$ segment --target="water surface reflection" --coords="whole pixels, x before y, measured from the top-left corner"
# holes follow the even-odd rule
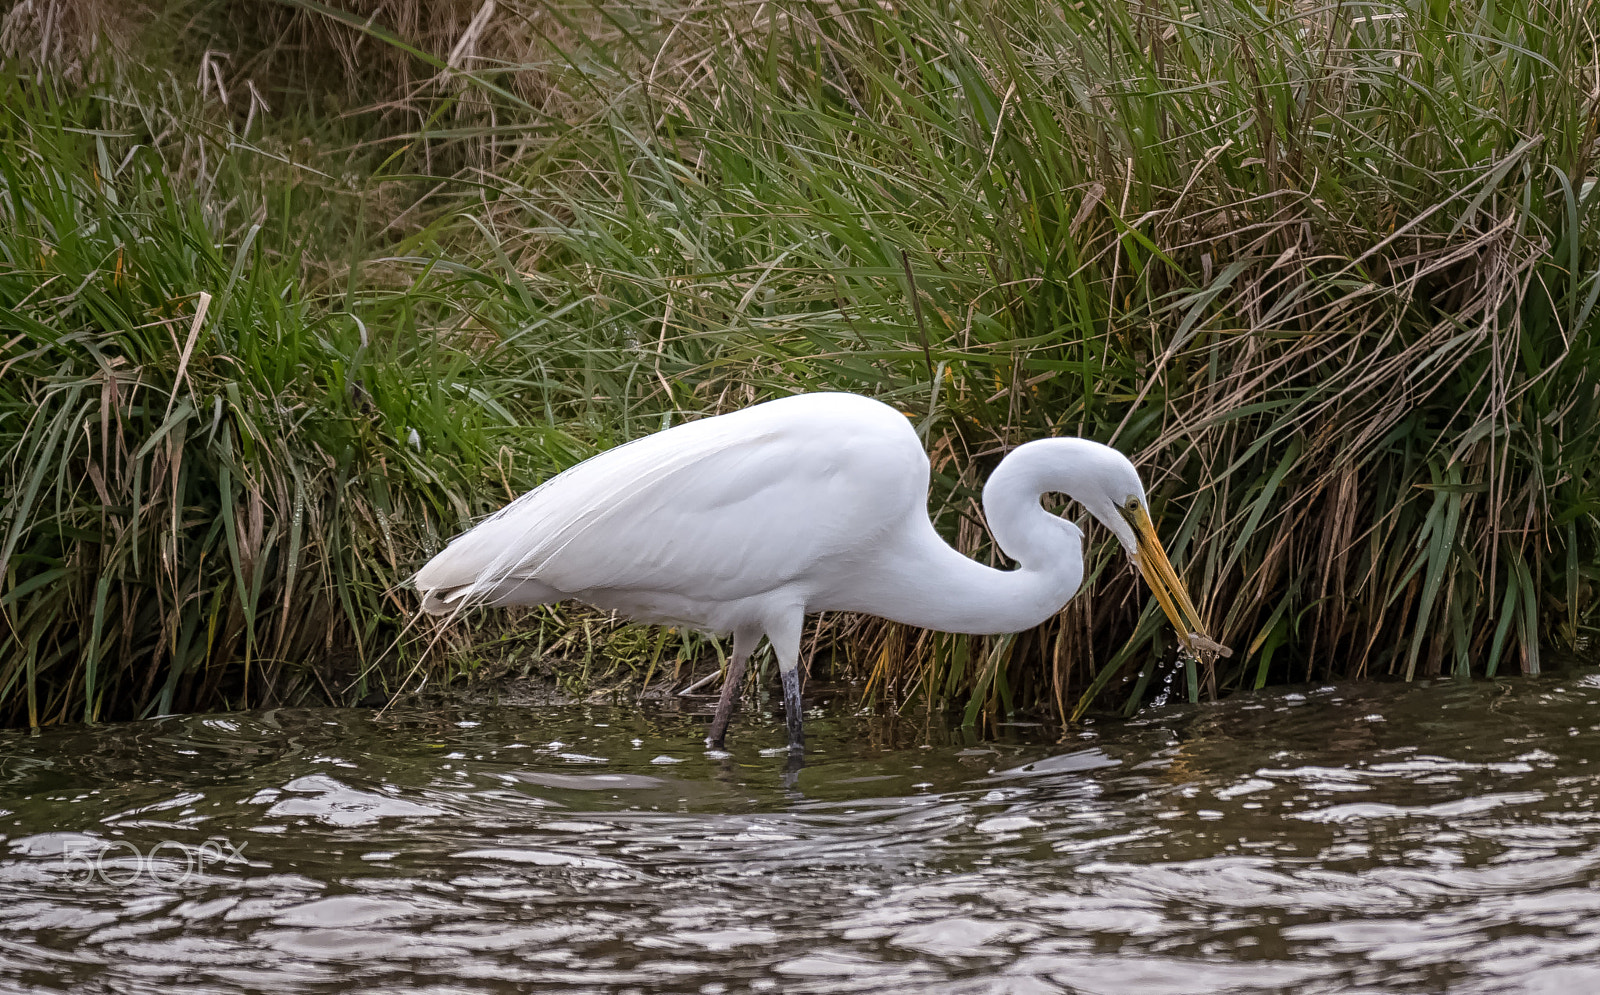
[[[6,991],[139,992],[1113,992],[1600,992],[1600,676],[1557,681],[1405,687],[1344,687],[1245,697],[1045,739],[1042,729],[1009,728],[1007,741],[973,744],[918,720],[856,717],[844,706],[809,724],[810,763],[786,783],[780,724],[745,721],[730,757],[706,757],[695,722],[645,706],[364,711],[273,711],[0,736],[0,982]]]

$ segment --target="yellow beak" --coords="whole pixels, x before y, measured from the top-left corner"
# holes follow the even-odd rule
[[[1197,641],[1203,650],[1217,646],[1207,635],[1183,583],[1177,576],[1157,536],[1148,513],[1141,504],[1121,511],[1137,533],[1137,547],[1132,559],[1176,629],[1180,642],[1191,653],[1197,650]]]

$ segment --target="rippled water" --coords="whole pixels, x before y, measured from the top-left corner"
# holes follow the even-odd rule
[[[780,723],[745,714],[729,758],[706,757],[696,720],[648,706],[374,712],[285,710],[0,736],[0,989],[9,992],[1106,992],[1600,992],[1600,676],[1557,681],[1326,688],[1182,708],[1048,738],[1040,728],[1008,727],[1006,742],[971,742],[926,720],[857,717],[842,705],[812,720],[809,764],[786,778]]]

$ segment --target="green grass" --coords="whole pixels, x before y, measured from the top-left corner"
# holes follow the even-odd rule
[[[965,551],[993,558],[976,501],[983,477],[1008,446],[1044,434],[1081,434],[1117,444],[1143,466],[1168,550],[1233,659],[1185,667],[1179,686],[1189,698],[1288,680],[1538,672],[1543,651],[1591,653],[1596,625],[1600,411],[1597,377],[1596,11],[1581,2],[1276,5],[916,3],[896,5],[505,5],[500,39],[522,30],[539,56],[485,55],[430,89],[406,84],[405,111],[326,120],[316,101],[277,87],[271,133],[239,141],[238,100],[226,114],[174,80],[113,99],[108,90],[7,77],[0,267],[0,485],[9,502],[0,515],[0,706],[10,721],[53,721],[310,698],[339,700],[460,665],[427,634],[398,639],[411,599],[395,586],[438,542],[523,487],[595,450],[681,419],[800,389],[850,389],[881,396],[914,415],[935,459],[935,520]],[[1085,594],[1038,631],[994,640],[916,632],[868,619],[826,618],[809,639],[893,700],[964,709],[974,723],[1020,707],[1135,709],[1161,686],[1176,645],[1158,610],[1100,534]],[[517,621],[599,681],[607,646],[638,671],[707,651],[690,636],[657,637],[576,612],[540,610]],[[302,2],[289,11],[297,36],[405,54],[389,25]],[[456,38],[404,37],[407,80],[442,67]],[[294,167],[296,127],[349,152]],[[182,149],[160,137],[169,117],[194,131]],[[444,634],[456,655],[484,633]]]
[[[507,403],[523,381],[477,366],[466,314],[424,274],[408,276],[403,290],[371,289],[353,271],[343,280],[318,279],[303,246],[348,223],[362,196],[258,152],[208,144],[204,166],[197,150],[149,145],[163,127],[193,128],[203,144],[216,139],[211,125],[183,106],[127,107],[106,91],[69,96],[13,74],[2,83],[6,112],[0,126],[0,326],[6,330],[0,403],[1,577],[0,701],[8,721],[51,722],[223,706],[270,705],[313,689],[333,701],[358,697],[370,688],[364,665],[384,661],[391,681],[399,661],[392,643],[411,604],[395,586],[424,547],[439,545],[439,525],[482,513],[531,476],[549,465],[495,459],[514,432],[517,455],[526,457],[553,439],[561,465],[574,458],[555,431],[523,430]]]

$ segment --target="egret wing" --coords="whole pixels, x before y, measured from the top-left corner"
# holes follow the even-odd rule
[[[757,416],[760,407],[735,415],[689,423],[603,453],[534,489],[450,544],[416,576],[418,589],[442,602],[472,601],[510,580],[534,580],[564,595],[611,589],[659,592],[721,603],[770,591],[823,568],[839,570],[870,548],[872,540],[926,502],[927,460],[905,420],[870,420]]]

